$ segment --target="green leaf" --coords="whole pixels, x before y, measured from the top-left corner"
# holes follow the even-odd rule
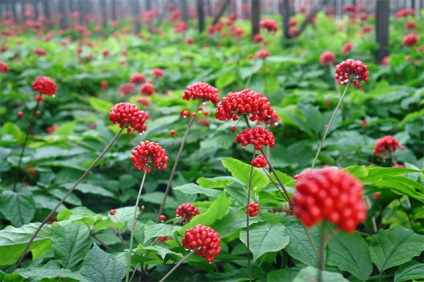
[[[424,235],[419,235],[410,230],[400,227],[389,230],[380,229],[378,233],[372,236],[369,246],[369,251],[373,262],[381,272],[392,267],[397,266],[409,261],[414,257],[420,255],[424,250]]]
[[[218,136],[205,139],[200,142],[200,148],[201,150],[205,150],[209,148],[213,148],[228,149],[233,145],[233,140],[225,136],[220,135]]]
[[[269,252],[276,252],[286,247],[289,242],[289,235],[287,234],[285,226],[282,224],[258,223],[250,226],[250,249],[253,255],[253,260],[256,260],[262,255]],[[240,239],[247,247],[247,230],[240,231]]]
[[[220,90],[224,89],[224,88],[232,83],[236,80],[236,76],[234,71],[232,69],[231,72],[224,73],[224,74],[219,77],[216,81],[216,88],[218,88]]]
[[[145,225],[144,230],[144,239],[143,244],[144,244],[151,239],[154,238],[162,236],[173,236],[175,232],[179,230],[181,226],[174,226],[167,224],[159,223],[155,223],[151,221],[150,221]]]
[[[22,141],[23,137],[24,139],[24,134],[19,127],[19,126],[12,122],[8,121],[6,122],[5,122],[1,129],[1,133],[0,131],[2,141],[4,138],[3,134],[4,135],[9,135],[11,136],[18,142]]]
[[[35,203],[31,193],[26,190],[21,190],[17,192],[6,190],[1,193],[0,204],[0,211],[14,226],[19,227],[31,221],[35,214]]]
[[[290,239],[289,243],[285,249],[288,254],[294,258],[307,265],[318,266],[318,261],[317,256],[309,239],[303,227],[297,218],[290,216],[283,220],[283,224],[287,227],[286,230],[289,235]],[[309,231],[318,249],[320,242],[320,236],[319,232],[317,228],[309,229]]]
[[[183,226],[180,232],[182,232],[199,224],[206,226],[210,226],[214,223],[219,219],[223,218],[227,211],[230,205],[230,202],[226,196],[226,191],[224,190],[219,197],[215,199],[207,210],[196,216],[192,218],[190,222]]]
[[[56,260],[60,262],[62,266],[69,269],[76,265],[81,261],[82,261],[89,250],[92,244],[90,234],[88,227],[84,225],[74,224],[68,224],[64,226],[55,225],[54,229],[54,233],[51,239],[52,246],[54,250]]]
[[[145,251],[151,251],[155,252],[164,260],[167,254],[171,253],[173,254],[177,254],[169,249],[156,245],[144,247],[140,244],[137,249],[137,252],[148,253],[150,253]]]
[[[103,100],[105,99],[101,99],[94,97],[90,97],[89,100],[90,103],[93,108],[100,112],[107,114],[109,114],[111,109],[114,105],[113,103]]]
[[[187,184],[179,186],[173,188],[174,191],[180,191],[186,194],[203,194],[207,196],[214,197],[216,197],[220,195],[222,191],[204,188],[200,186],[195,184],[190,183],[188,184]]]
[[[76,124],[75,120],[70,122],[68,122],[60,124],[58,128],[54,131],[53,135],[60,136],[68,136],[73,134]]]
[[[282,110],[278,111],[285,124],[295,126],[307,134],[312,138],[316,138],[313,132],[313,130],[306,120],[306,119],[299,110],[297,106],[295,105],[290,105],[288,106],[283,108]]]
[[[101,196],[114,198],[115,196],[114,194],[107,190],[102,187],[94,185],[89,184],[85,184],[81,183],[76,188],[76,190],[86,194],[95,194]],[[61,186],[67,189],[69,189],[75,184],[73,183],[66,183],[62,185]]]
[[[401,266],[395,273],[394,278],[394,282],[406,281],[417,280],[424,280],[424,265],[423,263],[419,263],[415,261],[413,261]]]
[[[372,265],[371,258],[368,251],[368,246],[363,237],[357,233],[350,234],[340,233],[331,239],[328,243],[327,264],[338,267],[342,271],[347,271],[362,281],[366,281],[372,272]],[[352,246],[356,246],[353,249]]]
[[[266,58],[266,62],[269,63],[277,63],[279,64],[284,63],[288,63],[301,64],[305,61],[303,59],[291,56],[270,56]]]
[[[85,277],[92,281],[96,281],[111,282],[122,281],[126,273],[125,265],[119,262],[109,254],[100,249],[95,243],[92,249],[88,253],[85,259],[82,267],[80,273]]]
[[[230,236],[241,230],[241,229],[246,227],[246,214],[242,209],[237,211],[231,211],[222,219],[214,223],[212,226],[213,229],[220,234],[221,238],[225,237]],[[249,219],[249,224],[251,225],[258,222],[262,221],[257,217],[253,217]]]
[[[251,166],[236,159],[230,158],[222,158],[221,160],[224,167],[228,169],[231,172],[232,176],[238,179],[245,184],[248,185],[249,181]],[[252,182],[252,189],[257,193],[267,186],[269,182],[268,177],[264,174],[258,169],[254,168],[252,172],[253,173]]]
[[[281,269],[274,271],[268,273],[267,278],[267,282],[274,282],[289,281],[293,281],[298,273],[299,273],[299,270],[295,270],[291,268],[284,268],[286,269]]]
[[[318,282],[319,280],[319,269],[309,266],[307,267],[302,269],[298,274],[293,281],[294,282],[306,282],[304,281],[313,282]],[[322,280],[320,281],[333,282],[348,282],[348,280],[344,278],[342,274],[338,273],[330,272],[326,271],[322,271],[321,276]]]
[[[23,252],[27,243],[38,227],[40,223],[31,223],[17,228],[12,226],[8,226],[2,230],[0,230],[0,265],[8,265],[16,263]],[[50,239],[52,231],[52,225],[45,225],[40,231],[37,236],[34,240],[29,249],[30,252],[41,246],[46,242],[50,242]]]
[[[74,279],[77,281],[89,281],[84,277],[80,274],[76,272],[72,272],[71,270],[67,269],[57,269],[38,267],[30,267],[28,268],[24,268],[16,269],[15,271],[20,274],[23,278],[27,279],[31,279],[31,281],[44,281],[47,279],[53,279],[57,281],[63,280],[68,281],[70,279]]]
[[[246,67],[242,67],[238,68],[239,73],[242,80],[244,80],[252,75],[256,73],[260,70],[263,65],[264,60],[254,60],[252,66]]]
[[[207,178],[202,177],[196,180],[199,185],[205,188],[221,188],[229,186],[235,182],[237,181],[237,179],[233,177],[225,176],[219,176],[221,177]]]

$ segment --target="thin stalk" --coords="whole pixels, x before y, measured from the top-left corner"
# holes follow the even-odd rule
[[[304,224],[303,222],[299,220],[299,221],[302,225],[309,240],[317,257],[318,261],[320,256],[320,255],[317,247],[309,230]]]
[[[19,260],[16,265],[16,268],[19,268],[20,264],[22,263],[23,259],[32,243],[42,228],[53,214],[66,199],[75,189],[81,182],[86,176],[94,167],[110,148],[120,135],[125,128],[125,126],[123,126],[120,130],[115,136],[101,153],[84,173],[69,190],[62,198],[59,202],[50,212],[36,230],[30,239],[25,248]]]
[[[17,167],[20,169],[23,157],[28,141],[30,133],[30,131],[34,123],[35,117],[40,103],[40,99],[37,99],[37,102],[32,114],[27,130],[24,142],[20,155]],[[16,188],[17,182],[19,178],[17,177],[15,180],[13,188],[13,191],[16,191]]]
[[[251,264],[250,245],[250,226],[249,222],[250,218],[249,210],[250,198],[251,189],[253,176],[253,166],[251,166],[250,171],[248,187],[247,201],[246,210],[246,221],[247,227],[246,231],[247,239],[247,249],[248,267],[249,281],[252,281]],[[255,149],[253,152],[253,159],[255,156]]]
[[[126,250],[127,246],[121,235],[120,231],[119,231],[113,227],[110,228],[117,234],[117,235],[122,245]]]
[[[315,165],[316,161],[323,146],[325,139],[330,128],[341,105],[344,97],[347,92],[347,90],[349,87],[351,80],[350,78],[343,93],[335,109],[329,122],[326,126],[325,129],[324,134],[319,145],[317,152],[313,160],[311,168],[313,169]]]
[[[319,257],[319,271],[318,282],[322,282],[322,271],[324,271],[325,267],[325,262],[324,264],[325,258],[324,260],[325,252],[325,224],[326,226],[325,222],[323,222],[321,228],[320,236],[321,236],[320,250]]]
[[[182,152],[189,132],[195,118],[196,117],[192,115],[186,130],[183,138],[173,166],[170,177],[168,181],[166,189],[164,195],[161,205],[158,215],[157,222],[161,221],[160,220],[160,215],[162,214],[165,204],[167,196],[169,193],[171,186],[172,181]],[[199,107],[201,103],[200,102],[196,109],[196,112]]]
[[[189,257],[194,253],[196,249],[194,249],[184,257],[169,271],[159,282],[162,282],[166,280],[180,265]]]
[[[102,246],[108,250],[113,253],[115,251],[100,239],[93,233],[90,233],[93,238],[99,242]]]
[[[134,209],[133,221],[131,229],[130,243],[129,248],[128,262],[126,268],[126,282],[130,281],[129,280],[129,275],[131,260],[133,243],[134,235],[134,230],[137,220],[137,214],[139,201],[144,184],[147,173],[147,170],[145,170],[143,176],[139,190],[137,197],[136,202]]]

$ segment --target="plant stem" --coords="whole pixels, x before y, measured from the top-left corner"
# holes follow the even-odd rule
[[[120,231],[119,231],[113,227],[110,228],[116,233],[118,237],[121,242],[122,245],[126,250],[127,246],[121,235]]]
[[[311,168],[312,169],[314,168],[316,161],[323,146],[325,139],[330,128],[341,105],[344,97],[347,92],[347,90],[349,87],[351,80],[350,78],[343,93],[339,100],[339,101],[335,109],[329,122],[325,127],[324,135],[323,136],[320,143],[316,154],[313,160]]]
[[[251,189],[253,176],[253,166],[251,165],[249,178],[248,189],[247,199],[246,212],[246,221],[247,227],[246,231],[247,239],[247,249],[248,267],[249,281],[253,280],[252,279],[251,266],[250,245],[250,226],[249,222],[250,216],[249,212],[250,198]],[[253,152],[253,159],[255,156],[255,149]]]
[[[169,193],[172,181],[182,152],[189,132],[195,118],[196,117],[192,115],[186,130],[183,138],[173,166],[170,177],[168,181],[166,189],[164,195],[158,215],[157,222],[157,224],[160,220],[160,215],[162,214],[166,200],[167,196]],[[200,102],[196,109],[200,107]]]
[[[193,249],[191,252],[184,257],[169,271],[159,282],[162,282],[166,280],[180,265],[189,257],[194,253],[196,249]]]
[[[40,99],[37,99],[37,102],[32,114],[27,130],[25,138],[20,155],[17,167],[18,167],[19,170],[20,168],[25,150],[26,148],[30,133],[30,131],[33,125],[35,119],[36,113],[38,109],[40,103]],[[16,177],[13,188],[13,191],[16,191],[17,180],[20,178]]]
[[[322,271],[324,271],[325,267],[325,262],[324,264],[325,258],[324,260],[325,252],[325,242],[326,244],[325,237],[325,228],[326,222],[324,221],[321,226],[321,230],[320,234],[321,238],[319,258],[319,271],[318,282],[322,282]]]
[[[59,202],[50,212],[36,230],[28,242],[19,260],[16,265],[16,268],[20,268],[19,267],[25,255],[35,238],[42,228],[53,214],[65,200],[75,189],[86,176],[93,168],[98,162],[105,154],[110,148],[112,145],[117,139],[125,128],[125,126],[123,126],[120,130],[115,136],[101,153],[84,173],[69,190],[62,198]]]
[[[114,251],[113,249],[106,244],[93,233],[90,233],[93,238],[99,242],[102,246],[108,250],[113,253]]]
[[[126,282],[130,281],[129,280],[129,275],[131,260],[133,243],[134,235],[134,230],[137,220],[137,214],[139,201],[144,184],[147,173],[147,170],[145,170],[143,176],[139,190],[137,197],[136,202],[134,209],[133,221],[131,230],[130,241],[129,249],[128,262],[126,268]]]

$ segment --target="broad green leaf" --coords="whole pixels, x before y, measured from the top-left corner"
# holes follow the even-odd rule
[[[78,281],[86,282],[85,281],[89,282],[90,281],[77,272],[73,272],[68,269],[57,269],[38,267],[30,267],[28,268],[22,268],[15,270],[18,273],[25,279],[31,279],[31,281],[45,281],[46,279],[50,279],[58,281],[63,280],[68,282],[70,278]]]
[[[400,265],[411,260],[413,257],[418,256],[424,251],[424,235],[419,235],[410,230],[399,227],[389,230],[380,229],[378,233],[372,236],[369,245],[369,251],[373,262],[381,272],[392,267]]]
[[[269,252],[277,252],[286,247],[289,242],[289,236],[284,225],[282,224],[258,223],[251,226],[249,231],[250,243],[250,251],[252,252],[254,261],[258,259],[262,255]],[[240,239],[247,247],[247,230],[240,231]]]
[[[7,190],[2,192],[0,196],[0,211],[14,226],[19,227],[31,221],[35,214],[35,203],[31,193],[29,191],[20,189],[18,192]]]
[[[293,281],[294,282],[306,282],[304,281],[313,282],[318,282],[320,274],[319,273],[319,269],[310,266],[307,267],[302,269],[298,274]],[[347,282],[350,280],[345,279],[342,274],[326,271],[322,271],[321,276],[322,280],[320,281],[333,282]]]
[[[221,90],[228,86],[236,80],[235,72],[233,70],[230,72],[228,72],[221,75],[216,81],[216,89],[217,87],[220,91]]]
[[[54,131],[53,135],[58,136],[68,136],[73,134],[76,124],[75,120],[70,122],[68,122],[60,124],[58,128]]]
[[[24,134],[19,127],[19,126],[12,122],[8,121],[6,122],[5,122],[1,129],[1,138],[3,141],[3,135],[8,135],[12,136],[15,140],[19,142],[24,138]]]
[[[101,99],[94,97],[90,97],[89,100],[90,104],[94,107],[93,108],[100,112],[107,114],[109,114],[111,109],[113,108],[114,104],[110,102],[103,100],[105,99]]]
[[[96,281],[111,282],[122,281],[125,275],[126,271],[125,265],[119,262],[109,254],[100,249],[95,243],[92,249],[88,253],[84,260],[80,273],[90,281]]]
[[[166,256],[166,255],[171,253],[173,254],[177,254],[169,249],[158,245],[156,245],[144,247],[140,244],[137,249],[137,253],[138,252],[148,253],[145,251],[151,251],[155,252],[164,260]]]
[[[318,266],[318,261],[317,256],[309,239],[303,227],[297,218],[293,217],[287,217],[282,223],[287,227],[286,231],[289,235],[290,239],[289,243],[285,249],[289,255],[303,263],[307,265]],[[317,253],[319,248],[320,240],[320,236],[319,232],[317,228],[309,229],[309,230],[317,248]]]
[[[58,225],[54,226],[54,231],[51,240],[52,247],[54,251],[56,260],[60,262],[62,266],[69,269],[76,265],[83,260],[85,256],[90,249],[92,243],[89,229],[86,225],[72,224],[73,223],[62,226]]]
[[[8,226],[2,230],[0,230],[0,265],[8,265],[16,263],[23,252],[27,243],[38,227],[40,223],[30,223],[19,228]],[[50,239],[52,231],[52,225],[45,225],[40,231],[37,236],[34,240],[29,249],[30,252],[39,247],[42,247],[45,242],[50,242]]]
[[[420,280],[424,280],[424,265],[423,263],[419,263],[415,261],[413,261],[401,266],[395,273],[394,278],[394,282],[409,281],[413,280],[417,281]]]
[[[269,272],[267,275],[267,282],[276,282],[289,281],[293,281],[298,273],[299,273],[299,270],[297,270],[290,268],[283,268],[285,269],[280,269],[275,271]]]
[[[173,226],[169,224],[157,223],[150,221],[145,225],[144,230],[144,239],[143,244],[144,244],[151,239],[154,238],[162,236],[173,236],[175,232],[179,230],[181,226]]]
[[[213,148],[228,149],[233,145],[233,140],[227,136],[222,136],[220,135],[218,136],[205,139],[200,142],[200,148],[201,150],[205,150],[209,148]]]
[[[227,211],[230,205],[230,201],[228,199],[226,195],[226,191],[224,190],[219,197],[215,199],[207,210],[192,218],[190,222],[183,226],[183,228],[179,232],[183,232],[188,229],[194,227],[199,224],[206,226],[210,226],[214,223],[219,219],[223,218]]]
[[[76,190],[86,194],[95,194],[101,196],[114,198],[115,197],[114,194],[107,190],[102,187],[94,185],[80,183],[76,188]],[[69,189],[75,184],[71,183],[66,183],[62,185],[60,185],[67,189]]]
[[[305,61],[302,59],[297,57],[289,56],[270,56],[266,58],[266,62],[269,63],[275,63],[279,64],[284,63],[288,63],[301,64]]]
[[[241,229],[246,227],[246,214],[242,209],[237,211],[231,211],[222,219],[214,223],[212,226],[213,229],[220,234],[221,238],[233,235],[235,233],[240,231]],[[257,217],[251,217],[249,220],[249,225],[262,221]]]
[[[83,148],[78,147],[67,149],[56,146],[44,146],[46,147],[38,148],[32,156],[33,160],[40,160],[49,158],[70,157],[74,157],[77,155],[79,155],[87,152],[87,150]]]
[[[327,264],[338,267],[342,271],[347,271],[362,281],[366,281],[371,273],[372,271],[372,265],[371,258],[368,251],[368,246],[363,237],[357,233],[350,234],[340,233],[329,241],[327,246],[328,250],[327,255]],[[356,246],[353,249],[352,246]]]
[[[204,188],[198,185],[192,183],[188,183],[190,184],[187,184],[179,186],[173,188],[174,191],[180,191],[186,194],[203,194],[207,196],[214,197],[216,197],[220,195],[221,193],[221,191],[217,190]]]
[[[230,158],[222,158],[221,160],[224,167],[228,169],[231,172],[232,176],[238,179],[245,184],[248,185],[249,181],[251,166],[236,159]],[[252,172],[253,173],[252,182],[252,189],[258,194],[262,189],[266,187],[269,182],[268,177],[258,169],[254,168]]]
[[[198,179],[197,180],[196,182],[201,186],[205,188],[221,188],[229,186],[235,182],[238,181],[236,178],[227,176],[220,176],[218,177],[210,178],[206,178],[202,177]]]
[[[312,138],[316,138],[313,132],[313,128],[307,123],[306,119],[299,110],[297,106],[295,105],[290,105],[286,107],[285,107],[281,110],[278,111],[279,115],[281,116],[284,121],[285,124],[292,125],[297,127],[301,130],[307,134]]]
[[[264,60],[254,60],[252,66],[246,67],[242,67],[238,68],[239,73],[242,80],[244,80],[252,75],[256,73],[260,70],[263,65]]]

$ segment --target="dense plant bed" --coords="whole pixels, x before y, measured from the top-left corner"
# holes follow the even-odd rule
[[[270,17],[254,40],[249,37],[249,21],[224,19],[206,34],[198,34],[193,20],[187,29],[167,21],[163,22],[158,33],[149,33],[147,29],[138,35],[128,34],[129,21],[103,28],[74,26],[66,30],[35,30],[4,21],[0,69],[1,107],[0,278],[5,281],[47,280],[86,281],[155,280],[180,281],[306,281],[400,281],[424,279],[423,253],[424,249],[423,123],[423,54],[422,37],[415,37],[424,27],[417,25],[411,30],[412,17],[392,18],[390,26],[390,58],[376,63],[372,16],[338,20],[320,13],[315,22],[299,36],[289,41],[281,41],[281,28]],[[301,22],[304,15],[297,15],[293,23]]]

